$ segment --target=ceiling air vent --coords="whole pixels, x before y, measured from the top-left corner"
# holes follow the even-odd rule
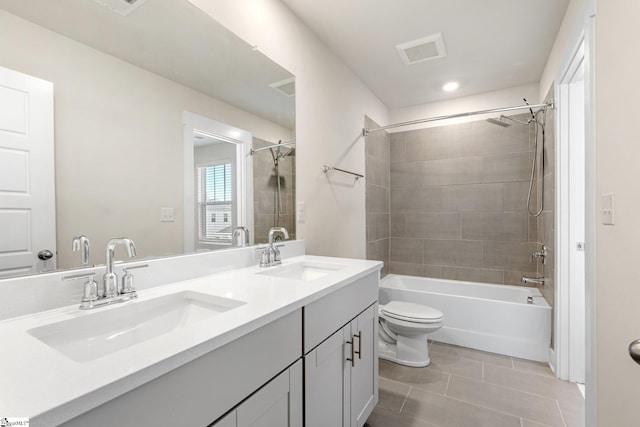
[[[400,44],[396,46],[399,54],[405,64],[410,65],[425,61],[444,57],[447,55],[442,34],[441,32],[433,35],[412,41]]]
[[[271,87],[286,95],[287,96],[291,97],[295,95],[295,77],[291,77],[291,78],[270,84],[270,88]]]
[[[108,8],[114,12],[122,16],[126,16],[148,0],[93,0],[97,3],[103,6]]]

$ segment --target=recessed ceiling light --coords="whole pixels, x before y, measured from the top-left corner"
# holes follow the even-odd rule
[[[446,83],[443,87],[443,90],[449,92],[454,91],[459,88],[459,83],[457,82],[448,82],[450,83]]]

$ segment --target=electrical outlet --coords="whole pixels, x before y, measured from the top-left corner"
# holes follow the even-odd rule
[[[298,224],[299,223],[304,223],[305,219],[305,206],[304,202],[298,200],[297,205],[297,211],[296,216]]]
[[[174,222],[175,218],[174,217],[174,209],[172,208],[161,208],[160,219],[161,222]]]

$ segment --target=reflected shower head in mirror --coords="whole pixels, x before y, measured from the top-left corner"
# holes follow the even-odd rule
[[[294,146],[292,149],[291,147],[288,151],[281,155],[281,157],[290,157],[295,156],[295,152],[296,150]]]

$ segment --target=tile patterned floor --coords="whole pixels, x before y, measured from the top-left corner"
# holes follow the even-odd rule
[[[368,421],[369,427],[549,427],[584,427],[584,401],[579,390],[575,384],[556,379],[549,367],[545,364],[435,342],[430,344],[431,366],[424,368],[413,368],[401,366],[381,359],[379,370],[379,402]]]

